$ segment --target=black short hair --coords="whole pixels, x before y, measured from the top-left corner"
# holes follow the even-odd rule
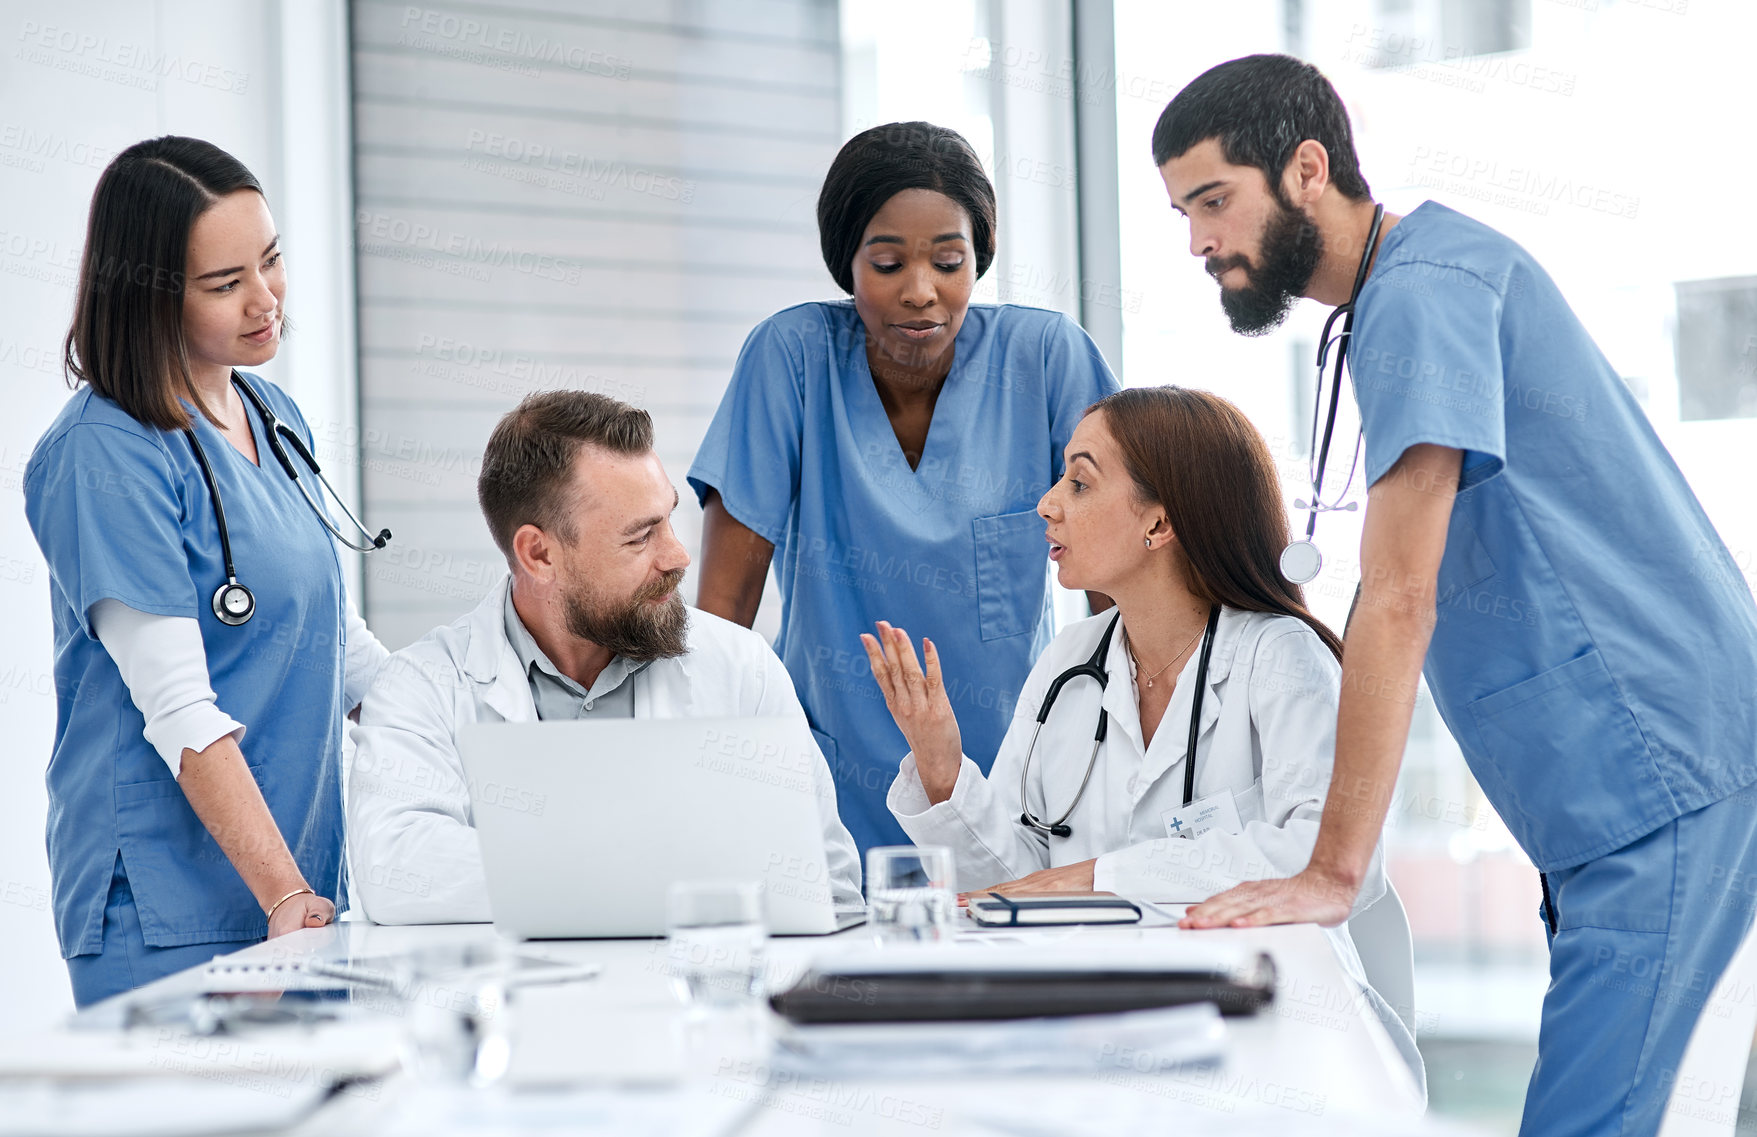
[[[478,500],[494,541],[510,562],[513,536],[524,524],[532,524],[571,545],[579,539],[567,490],[574,460],[582,446],[595,446],[617,454],[638,455],[652,450],[653,424],[648,412],[599,393],[564,389],[531,394],[497,423],[486,446],[478,479]]]
[[[853,293],[852,263],[861,238],[874,215],[896,194],[906,189],[928,189],[945,195],[965,210],[971,221],[977,278],[984,275],[995,254],[996,197],[994,188],[971,145],[958,132],[923,121],[890,123],[860,132],[843,145],[827,172],[816,208],[822,254],[831,276],[843,291]]]
[[[244,189],[263,194],[259,181],[239,160],[212,143],[190,137],[166,136],[137,143],[122,151],[101,174],[92,199],[72,322],[63,347],[64,369],[71,381],[83,380],[138,421],[169,431],[191,424],[184,400],[212,419],[192,380],[182,326],[188,241],[196,219],[229,193]]]
[[[1308,138],[1322,144],[1329,156],[1331,183],[1348,199],[1371,200],[1371,191],[1362,175],[1347,112],[1336,90],[1317,68],[1299,59],[1280,54],[1259,54],[1236,59],[1213,67],[1196,78],[1174,97],[1158,119],[1151,139],[1155,166],[1162,166],[1207,139],[1218,139],[1226,161],[1236,166],[1252,166],[1261,170],[1278,200],[1282,197],[1281,178],[1297,147]]]

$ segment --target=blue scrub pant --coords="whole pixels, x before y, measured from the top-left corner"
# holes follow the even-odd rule
[[[105,908],[101,948],[98,953],[75,956],[66,960],[77,1008],[83,1008],[102,999],[128,991],[170,974],[210,961],[215,956],[233,951],[253,941],[221,942],[171,947],[146,946],[128,879],[118,856]]]
[[[1687,1042],[1707,1000],[1752,923],[1757,873],[1757,804],[1750,789],[1675,820],[1610,855],[1545,877],[1552,978],[1543,1006],[1538,1060],[1529,1086],[1520,1133],[1529,1137],[1655,1133],[1660,1126]]]

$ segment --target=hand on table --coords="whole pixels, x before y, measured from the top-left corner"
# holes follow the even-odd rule
[[[1190,908],[1179,923],[1179,928],[1192,929],[1257,926],[1292,923],[1315,923],[1325,926],[1336,926],[1348,919],[1359,887],[1309,867],[1294,877],[1246,882]]]
[[[880,620],[875,626],[878,635],[862,634],[860,638],[868,656],[873,675],[884,696],[887,707],[914,754],[917,769],[929,800],[936,805],[950,797],[962,762],[961,732],[945,691],[937,651],[931,641],[924,637],[925,672],[905,631]]]
[[[1021,878],[976,891],[984,893],[997,892],[1011,895],[1034,893],[1073,892],[1090,892],[1094,889],[1095,858],[1080,862],[1037,871]]]
[[[277,908],[269,920],[267,937],[271,939],[303,928],[324,926],[332,922],[334,915],[334,903],[327,898],[310,894],[301,894],[288,899]]]

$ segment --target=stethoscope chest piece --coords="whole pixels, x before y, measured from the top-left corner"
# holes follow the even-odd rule
[[[1322,555],[1313,541],[1301,539],[1289,543],[1280,554],[1279,565],[1281,573],[1286,580],[1293,584],[1304,585],[1316,579],[1322,567]]]
[[[252,592],[245,586],[235,581],[231,581],[218,587],[212,598],[212,608],[217,618],[226,625],[237,626],[246,622],[254,615],[255,601]]]
[[[343,545],[362,553],[385,547],[392,535],[387,528],[372,537],[338,498],[337,503],[353,524],[368,540],[364,544],[343,536],[317,498],[307,490],[282,443],[283,435],[333,498],[334,493],[303,440],[277,420],[266,402],[243,377],[233,372],[231,381],[260,418],[269,448],[324,529]],[[212,503],[226,581],[213,594],[210,605],[217,619],[227,626],[240,626],[252,618],[256,605],[253,593],[238,581],[223,502],[211,465],[192,425],[183,429],[195,456]]]

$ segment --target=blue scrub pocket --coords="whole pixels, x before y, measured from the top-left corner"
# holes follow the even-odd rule
[[[979,627],[982,640],[1000,639],[1034,631],[1043,615],[1046,598],[1047,563],[1046,522],[1033,510],[977,518],[973,522]]]
[[[267,919],[235,869],[193,810],[177,782],[165,778],[115,786],[116,823],[123,862],[146,946],[171,947],[219,941],[263,938]]]
[[[1548,871],[1612,852],[1651,827],[1642,819],[1632,833],[1607,829],[1606,818],[1627,818],[1630,786],[1647,782],[1664,797],[1658,773],[1635,720],[1596,649],[1590,649],[1577,658],[1468,704],[1485,756],[1470,762],[1471,769],[1506,824],[1540,870]]]

